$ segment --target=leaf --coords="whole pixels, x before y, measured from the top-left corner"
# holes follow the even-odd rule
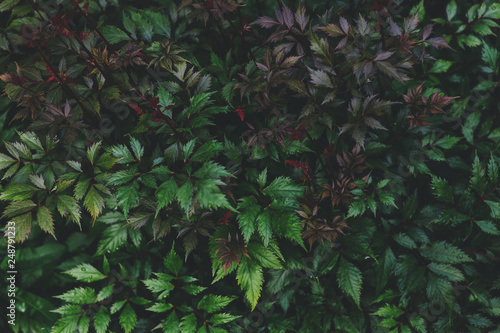
[[[163,324],[163,333],[178,333],[179,331],[179,321],[177,315],[175,311],[172,311]]]
[[[376,61],[378,62],[374,62],[378,70],[380,71],[387,76],[391,78],[395,79],[400,82],[403,83],[409,79],[403,74],[400,74],[394,66],[390,63],[386,61]]]
[[[450,22],[453,18],[457,12],[457,6],[455,0],[451,0],[446,7],[446,10],[448,22]]]
[[[2,217],[5,218],[9,218],[34,210],[32,209],[38,205],[33,202],[34,201],[28,200],[24,200],[20,201],[15,201],[10,203],[6,208],[3,213]]]
[[[12,184],[5,189],[0,196],[0,200],[9,201],[16,201],[25,200],[31,197],[38,189],[31,185],[25,184]]]
[[[446,136],[435,142],[435,146],[436,145],[444,149],[449,149],[453,147],[457,142],[461,140],[461,138],[450,136]]]
[[[446,278],[450,281],[459,282],[457,281],[462,281],[465,279],[462,273],[456,268],[450,265],[445,264],[441,264],[433,262],[429,264],[428,263],[427,268],[434,273],[442,276]]]
[[[406,234],[403,233],[399,233],[393,237],[394,241],[395,241],[402,246],[411,249],[417,248],[415,241]]]
[[[436,242],[429,246],[425,246],[420,249],[420,252],[422,256],[430,260],[439,262],[447,264],[454,264],[464,262],[472,262],[473,260],[469,257],[461,250],[454,246],[444,241]]]
[[[333,85],[327,73],[322,70],[310,70],[310,73],[311,83],[321,87],[322,86],[324,87],[333,88]]]
[[[91,304],[96,302],[95,290],[89,287],[78,287],[67,292],[61,295],[55,297],[63,300],[69,303],[76,304]]]
[[[236,276],[238,283],[245,292],[246,297],[251,305],[252,312],[256,306],[261,293],[263,282],[263,274],[262,269],[255,261],[251,260],[242,260],[237,270]]]
[[[277,256],[272,252],[270,247],[265,247],[256,243],[252,243],[247,246],[250,255],[257,263],[263,267],[267,268],[276,269],[283,269],[283,268]]]
[[[259,18],[252,23],[252,25],[258,24],[259,25],[263,28],[268,29],[275,25],[277,25],[280,23],[269,17],[265,16]]]
[[[482,231],[492,235],[500,235],[500,231],[498,230],[496,225],[493,222],[485,220],[480,220],[482,221],[474,221],[481,229]]]
[[[301,197],[305,188],[304,186],[295,184],[290,178],[281,176],[272,181],[269,186],[262,190],[262,194],[263,193],[269,196],[274,199],[294,199],[298,197]]]
[[[8,167],[13,163],[16,161],[16,160],[7,155],[0,153],[0,170]]]
[[[214,324],[215,325],[219,325],[228,323],[236,319],[242,317],[240,316],[236,316],[225,313],[220,313],[212,316],[208,321]]]
[[[41,229],[46,232],[50,234],[55,238],[53,218],[51,212],[47,207],[42,206],[37,209],[37,221]]]
[[[172,246],[171,250],[164,260],[165,267],[171,272],[175,275],[178,276],[179,273],[182,266],[182,259],[176,254],[174,250],[174,246]]]
[[[403,314],[405,312],[396,306],[389,304],[387,304],[381,308],[373,314],[382,317],[396,318]]]
[[[454,62],[450,61],[439,59],[441,60],[436,61],[433,66],[430,70],[429,72],[432,73],[446,73],[453,63]]]
[[[486,200],[483,202],[487,203],[491,210],[491,217],[495,219],[500,219],[500,203],[492,201]]]
[[[130,144],[132,151],[139,162],[141,161],[141,157],[143,156],[144,152],[144,147],[142,147],[140,143],[136,138],[132,137],[131,138]]]
[[[20,1],[18,0],[5,0],[1,3],[0,4],[0,12],[6,11],[9,10],[16,5]]]
[[[69,315],[71,316],[66,316],[62,318],[60,318],[52,328],[51,333],[69,333],[76,332],[77,330],[77,324],[80,316],[78,315]]]
[[[57,200],[57,208],[62,217],[68,216],[70,220],[80,224],[81,214],[80,207],[76,200],[72,197],[67,195],[58,195]]]
[[[96,255],[102,255],[106,253],[110,253],[116,251],[124,245],[126,244],[127,238],[127,229],[120,224],[113,224],[105,229],[101,238],[98,244],[98,249],[97,247]]]
[[[360,305],[360,299],[362,284],[362,273],[356,266],[349,262],[343,257],[341,257],[339,267],[337,273],[337,281],[341,290],[351,297],[359,307]]]
[[[176,197],[178,201],[180,206],[184,209],[186,215],[187,215],[193,199],[193,186],[190,180],[187,180],[184,184],[177,189],[176,193]]]
[[[79,281],[88,282],[86,283],[98,281],[106,278],[106,276],[100,272],[95,268],[92,265],[84,263],[64,272],[66,274],[70,275],[75,278]]]
[[[263,212],[258,215],[257,220],[257,224],[259,232],[263,240],[265,246],[267,247],[272,236],[272,232],[271,219],[270,211],[266,208]]]
[[[442,179],[436,176],[432,175],[432,187],[437,198],[438,198],[446,202],[452,202],[454,201],[453,190],[451,186],[448,183],[446,179]]]
[[[257,183],[258,183],[260,188],[262,189],[265,185],[267,181],[267,166],[259,175],[257,178]]]
[[[256,219],[259,214],[261,209],[257,202],[256,198],[252,196],[248,196],[241,199],[237,207],[240,212],[237,217],[242,234],[246,242],[249,242],[250,238],[255,230],[256,228]]]
[[[161,184],[158,188],[156,192],[156,196],[158,204],[157,209],[157,215],[161,208],[162,208],[169,205],[173,200],[175,196],[177,189],[177,185],[174,178],[171,178],[171,179]]]
[[[119,322],[125,333],[130,333],[135,327],[137,323],[137,316],[130,304],[127,304],[124,309],[120,315]]]
[[[183,317],[181,321],[180,326],[181,333],[196,333],[197,321],[196,317],[194,313],[192,313],[188,315]]]
[[[138,185],[137,182],[134,182],[125,186],[119,187],[116,193],[116,198],[119,204],[122,207],[125,217],[128,217],[129,209],[134,206],[138,203],[139,199]]]
[[[108,25],[106,25],[102,27],[101,26],[100,30],[103,35],[109,42],[109,43],[113,44],[120,43],[118,42],[129,40],[130,38],[125,32],[118,28],[114,26]]]
[[[477,155],[476,154],[472,168],[472,176],[470,180],[470,183],[473,189],[477,191],[480,196],[483,196],[487,186],[486,175],[486,171],[482,165]]]
[[[100,215],[104,207],[104,200],[94,186],[91,186],[86,196],[83,204],[86,209],[88,210],[92,217],[94,222],[95,222],[96,218]]]
[[[97,142],[95,143],[87,149],[87,157],[93,166],[96,156],[98,150],[99,150],[101,143],[102,142]]]
[[[127,170],[122,170],[117,172],[112,174],[112,175],[108,181],[107,185],[121,185],[126,183],[130,181],[135,178],[135,174],[131,173]]]
[[[110,322],[111,321],[110,316],[106,307],[102,306],[96,314],[95,313],[94,320],[94,325],[96,332],[97,333],[106,333]]]
[[[197,307],[200,309],[205,311],[209,313],[214,313],[221,310],[231,303],[235,298],[213,295],[209,294],[211,295],[205,295],[198,303]]]

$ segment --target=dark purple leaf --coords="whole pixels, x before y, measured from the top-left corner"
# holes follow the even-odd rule
[[[251,24],[253,25],[257,24],[261,26],[262,28],[266,28],[266,29],[270,28],[275,25],[278,25],[278,22],[271,18],[266,16],[259,18]]]
[[[344,33],[345,34],[347,35],[349,31],[349,27],[350,28],[348,21],[345,18],[341,17],[340,18],[340,25]]]
[[[378,53],[374,59],[374,61],[380,61],[388,59],[390,56],[394,54],[394,52],[389,51],[386,51]]]
[[[436,48],[440,48],[442,47],[446,48],[450,48],[450,47],[444,38],[440,37],[437,37],[426,40],[427,44],[428,43],[432,46]]]
[[[284,4],[283,11],[283,16],[285,25],[290,29],[293,26],[294,22],[294,16],[291,10],[285,5]]]

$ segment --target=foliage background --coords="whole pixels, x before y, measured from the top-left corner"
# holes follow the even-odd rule
[[[498,189],[499,137],[499,3],[494,1],[400,1],[203,1],[27,1],[5,0],[1,2],[0,68],[3,92],[0,117],[2,146],[0,153],[2,226],[16,222],[16,327],[0,319],[1,332],[183,332],[500,332],[499,226],[500,206]],[[6,256],[0,264],[6,273],[10,257]],[[7,238],[1,239],[1,249],[7,254]],[[7,291],[2,287],[0,298],[7,304]]]

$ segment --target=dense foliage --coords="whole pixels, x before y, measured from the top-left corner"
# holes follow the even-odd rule
[[[15,225],[15,255],[7,255],[0,265],[5,273],[14,259],[17,270],[15,327],[0,319],[1,332],[139,332],[500,332],[500,195],[498,191],[500,154],[499,34],[500,4],[494,1],[423,1],[413,3],[376,0],[277,2],[225,0],[142,1],[114,0],[3,0],[0,4],[0,76],[4,93],[0,118],[2,146],[0,154],[2,226]],[[0,240],[2,252],[11,244],[7,237]],[[6,290],[1,290],[2,301],[10,302]]]

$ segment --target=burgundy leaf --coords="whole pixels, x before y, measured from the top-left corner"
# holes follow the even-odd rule
[[[380,61],[388,59],[390,56],[394,54],[394,52],[389,51],[385,51],[377,54],[374,60],[375,61]]]
[[[340,18],[340,24],[342,29],[344,33],[345,34],[347,35],[349,31],[350,26],[349,25],[348,21],[345,18],[341,17]]]

